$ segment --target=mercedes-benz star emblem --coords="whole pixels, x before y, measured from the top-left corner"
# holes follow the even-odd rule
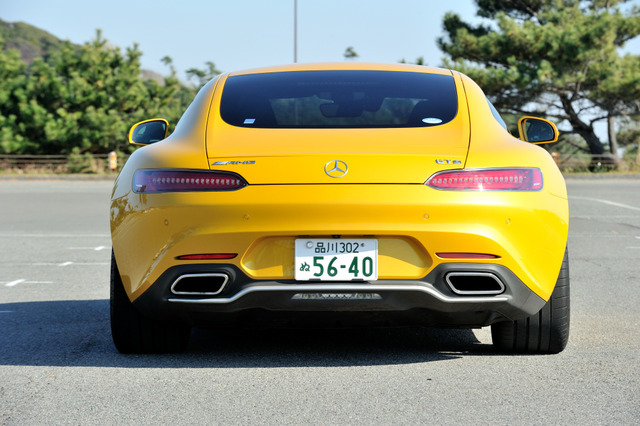
[[[346,163],[342,161],[338,160],[333,160],[325,164],[324,170],[327,175],[333,178],[340,178],[346,175],[348,171],[348,167]]]

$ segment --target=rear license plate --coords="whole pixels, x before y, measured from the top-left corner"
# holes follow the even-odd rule
[[[317,239],[301,238],[295,240],[295,279],[301,281],[319,280],[324,281],[331,281],[378,280],[378,241],[374,239]]]

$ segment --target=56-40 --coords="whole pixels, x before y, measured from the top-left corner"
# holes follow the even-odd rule
[[[316,278],[321,278],[325,276],[333,277],[337,276],[340,270],[346,270],[352,277],[356,278],[360,277],[364,278],[368,278],[372,276],[374,271],[374,263],[372,258],[368,256],[362,257],[354,257],[349,264],[339,264],[336,256],[330,257],[318,256],[314,256],[312,267],[316,270],[313,274]]]

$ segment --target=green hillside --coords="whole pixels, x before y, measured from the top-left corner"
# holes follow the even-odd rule
[[[59,50],[61,46],[64,42],[55,36],[43,30],[28,24],[21,22],[10,23],[0,19],[0,35],[4,41],[4,50],[17,49],[20,53],[22,60],[29,64],[36,58],[41,57],[46,60],[52,52]]]

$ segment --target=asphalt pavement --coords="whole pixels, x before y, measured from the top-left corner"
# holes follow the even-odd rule
[[[0,424],[213,424],[432,424],[640,424],[640,178],[621,179],[569,179],[570,209],[571,336],[566,351],[556,356],[511,356],[493,352],[489,330],[423,329],[231,331],[195,330],[188,352],[174,355],[120,355],[112,345],[109,327],[109,199],[112,182],[105,180],[0,180]]]

